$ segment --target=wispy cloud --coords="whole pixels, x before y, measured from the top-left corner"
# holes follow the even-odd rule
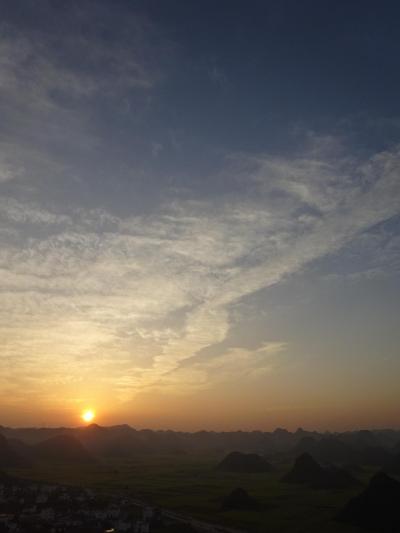
[[[332,154],[332,144],[316,139],[304,152],[292,158],[240,155],[229,161],[227,171],[242,187],[240,194],[227,193],[209,200],[179,201],[162,205],[158,211],[144,215],[117,216],[102,209],[65,209],[63,213],[51,212],[38,203],[20,203],[11,198],[2,200],[0,207],[3,224],[9,233],[0,235],[3,240],[0,253],[0,285],[2,305],[0,310],[1,374],[4,384],[9,378],[11,366],[21,376],[31,376],[31,368],[37,368],[36,379],[29,384],[39,395],[47,387],[51,376],[72,395],[73,385],[85,380],[103,384],[122,400],[149,388],[184,390],[193,381],[204,387],[245,368],[249,378],[269,368],[269,354],[285,350],[285,339],[275,339],[255,350],[231,348],[215,358],[193,357],[205,348],[226,340],[231,324],[231,306],[250,294],[274,285],[314,260],[339,249],[366,230],[398,213],[400,152],[397,148],[362,160],[353,157],[342,148]]]

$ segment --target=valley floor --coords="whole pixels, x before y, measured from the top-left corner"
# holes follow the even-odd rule
[[[214,470],[220,456],[183,454],[179,455],[158,456],[148,455],[125,460],[110,460],[94,465],[71,467],[46,465],[9,471],[13,475],[27,479],[85,487],[109,494],[125,496],[205,521],[256,533],[358,533],[359,529],[334,522],[335,515],[351,497],[361,491],[362,487],[349,490],[313,490],[303,486],[282,483],[280,479],[290,466],[280,464],[273,473],[243,474],[224,473]],[[255,511],[221,511],[222,499],[236,487],[242,487],[260,503],[260,509]],[[372,472],[365,472],[359,475],[361,481],[366,483]]]

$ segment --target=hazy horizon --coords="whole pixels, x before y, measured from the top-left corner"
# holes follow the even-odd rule
[[[354,428],[399,427],[400,376],[400,133],[399,4],[395,2],[291,0],[282,2],[121,0],[23,1],[2,0],[0,38],[0,423],[6,426],[79,426],[83,411],[93,409],[93,421],[103,426],[127,422],[130,426],[186,430],[309,428],[336,431]]]
[[[380,426],[382,427],[351,427],[339,429],[325,428],[296,427],[292,429],[278,426],[271,429],[264,429],[257,427],[244,429],[243,427],[217,428],[208,428],[202,427],[185,429],[165,427],[134,426],[122,422],[113,424],[101,424],[97,422],[93,422],[89,424],[82,423],[73,426],[63,425],[47,425],[27,426],[9,426],[0,424],[0,428],[4,428],[14,430],[51,430],[66,429],[71,430],[84,429],[93,426],[107,429],[112,428],[126,426],[134,430],[139,431],[167,432],[180,433],[188,433],[192,434],[204,432],[217,433],[258,433],[273,433],[277,430],[287,431],[288,433],[293,434],[300,430],[306,433],[311,433],[331,435],[347,433],[356,433],[360,431],[376,432],[383,431],[400,431],[400,425],[392,427]]]

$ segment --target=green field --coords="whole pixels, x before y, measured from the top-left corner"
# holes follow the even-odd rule
[[[216,471],[215,466],[221,457],[194,455],[151,456],[149,455],[130,460],[102,462],[96,465],[74,467],[68,466],[37,466],[33,468],[9,471],[15,475],[29,479],[83,486],[95,489],[100,492],[115,493],[124,493],[172,510],[183,512],[204,520],[262,533],[334,533],[338,532],[357,533],[360,529],[341,525],[332,520],[336,513],[350,497],[358,493],[363,488],[341,491],[312,490],[301,486],[282,483],[280,479],[290,466],[281,465],[274,473],[252,474],[229,474]],[[247,512],[237,511],[221,512],[221,499],[237,486],[245,489],[262,504],[262,510]],[[366,473],[363,482],[369,477]]]

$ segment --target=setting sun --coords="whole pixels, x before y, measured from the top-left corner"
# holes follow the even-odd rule
[[[95,417],[95,414],[93,410],[89,409],[87,410],[86,410],[82,413],[81,417],[84,421],[88,423],[93,421]]]

